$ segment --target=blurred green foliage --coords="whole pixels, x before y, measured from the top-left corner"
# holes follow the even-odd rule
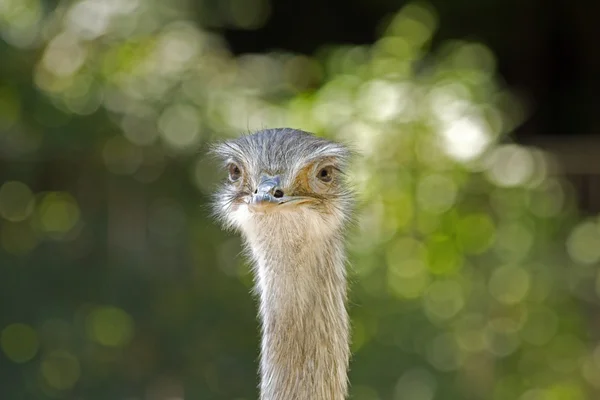
[[[411,3],[389,21],[383,37],[371,46],[325,47],[313,58],[285,53],[251,54],[233,58],[223,40],[186,18],[186,3],[145,0],[89,0],[58,2],[55,8],[40,0],[1,0],[0,31],[6,43],[0,45],[0,177],[0,384],[3,399],[256,399],[258,340],[255,305],[249,291],[252,280],[237,237],[223,233],[210,219],[206,202],[222,174],[204,154],[206,143],[266,127],[292,126],[347,142],[359,151],[351,175],[361,201],[349,240],[354,358],[350,375],[353,399],[465,399],[574,400],[598,398],[600,386],[600,350],[595,316],[600,290],[600,220],[578,220],[571,191],[562,181],[551,160],[538,150],[506,143],[505,136],[527,116],[522,104],[497,81],[494,55],[480,43],[453,41],[433,50],[429,45],[437,24],[436,11],[424,3]],[[247,30],[262,24],[268,16],[267,1],[231,1],[226,20]]]

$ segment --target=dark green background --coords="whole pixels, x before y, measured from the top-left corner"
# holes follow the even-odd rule
[[[205,152],[209,143],[266,127],[291,126],[348,143],[358,151],[350,175],[358,193],[357,221],[348,236],[354,354],[350,374],[352,398],[359,400],[394,399],[422,400],[441,399],[573,400],[598,398],[600,352],[597,347],[598,263],[600,259],[600,221],[577,214],[573,190],[562,180],[551,159],[536,149],[508,144],[509,135],[526,121],[532,109],[499,78],[495,54],[483,43],[435,36],[446,15],[427,3],[411,3],[384,19],[372,44],[323,42],[311,57],[287,51],[234,55],[218,32],[224,27],[248,30],[264,29],[272,12],[267,2],[234,0],[216,3],[159,2],[150,0],[59,2],[3,0],[0,9],[0,143],[0,392],[3,399],[251,399],[257,397],[258,328],[250,274],[237,235],[223,232],[211,219],[208,200],[223,174]]]

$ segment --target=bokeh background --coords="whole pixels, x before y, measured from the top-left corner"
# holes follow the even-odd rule
[[[349,143],[361,154],[353,162],[351,177],[359,196],[356,225],[349,234],[353,363],[350,374],[353,400],[579,400],[600,398],[599,296],[600,220],[594,214],[599,190],[592,177],[599,169],[593,131],[597,127],[598,53],[593,50],[599,33],[591,5],[561,2],[461,1],[407,2],[396,0],[330,2],[269,0],[53,0],[0,0],[0,399],[156,400],[257,399],[258,330],[251,278],[237,235],[222,232],[209,216],[208,200],[223,174],[205,152],[209,143],[266,127],[295,127]]]

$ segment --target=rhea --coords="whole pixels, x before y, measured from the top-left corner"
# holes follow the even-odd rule
[[[215,195],[215,211],[225,228],[236,230],[242,234],[247,252],[252,261],[259,303],[259,318],[261,323],[260,400],[342,400],[346,398],[348,385],[347,373],[349,362],[349,320],[346,308],[347,292],[344,240],[345,229],[351,213],[352,194],[344,177],[350,153],[345,146],[296,129],[283,128],[264,130],[215,145],[214,152],[222,159],[229,178]]]

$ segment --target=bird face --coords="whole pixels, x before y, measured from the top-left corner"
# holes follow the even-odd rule
[[[223,160],[227,172],[228,178],[215,197],[215,212],[228,227],[248,230],[252,227],[266,228],[263,224],[287,221],[296,226],[300,220],[306,223],[310,221],[334,225],[342,223],[350,211],[351,195],[346,186],[344,178],[344,172],[349,153],[342,145],[319,138],[305,132],[291,129],[266,130],[217,145],[213,151]]]

